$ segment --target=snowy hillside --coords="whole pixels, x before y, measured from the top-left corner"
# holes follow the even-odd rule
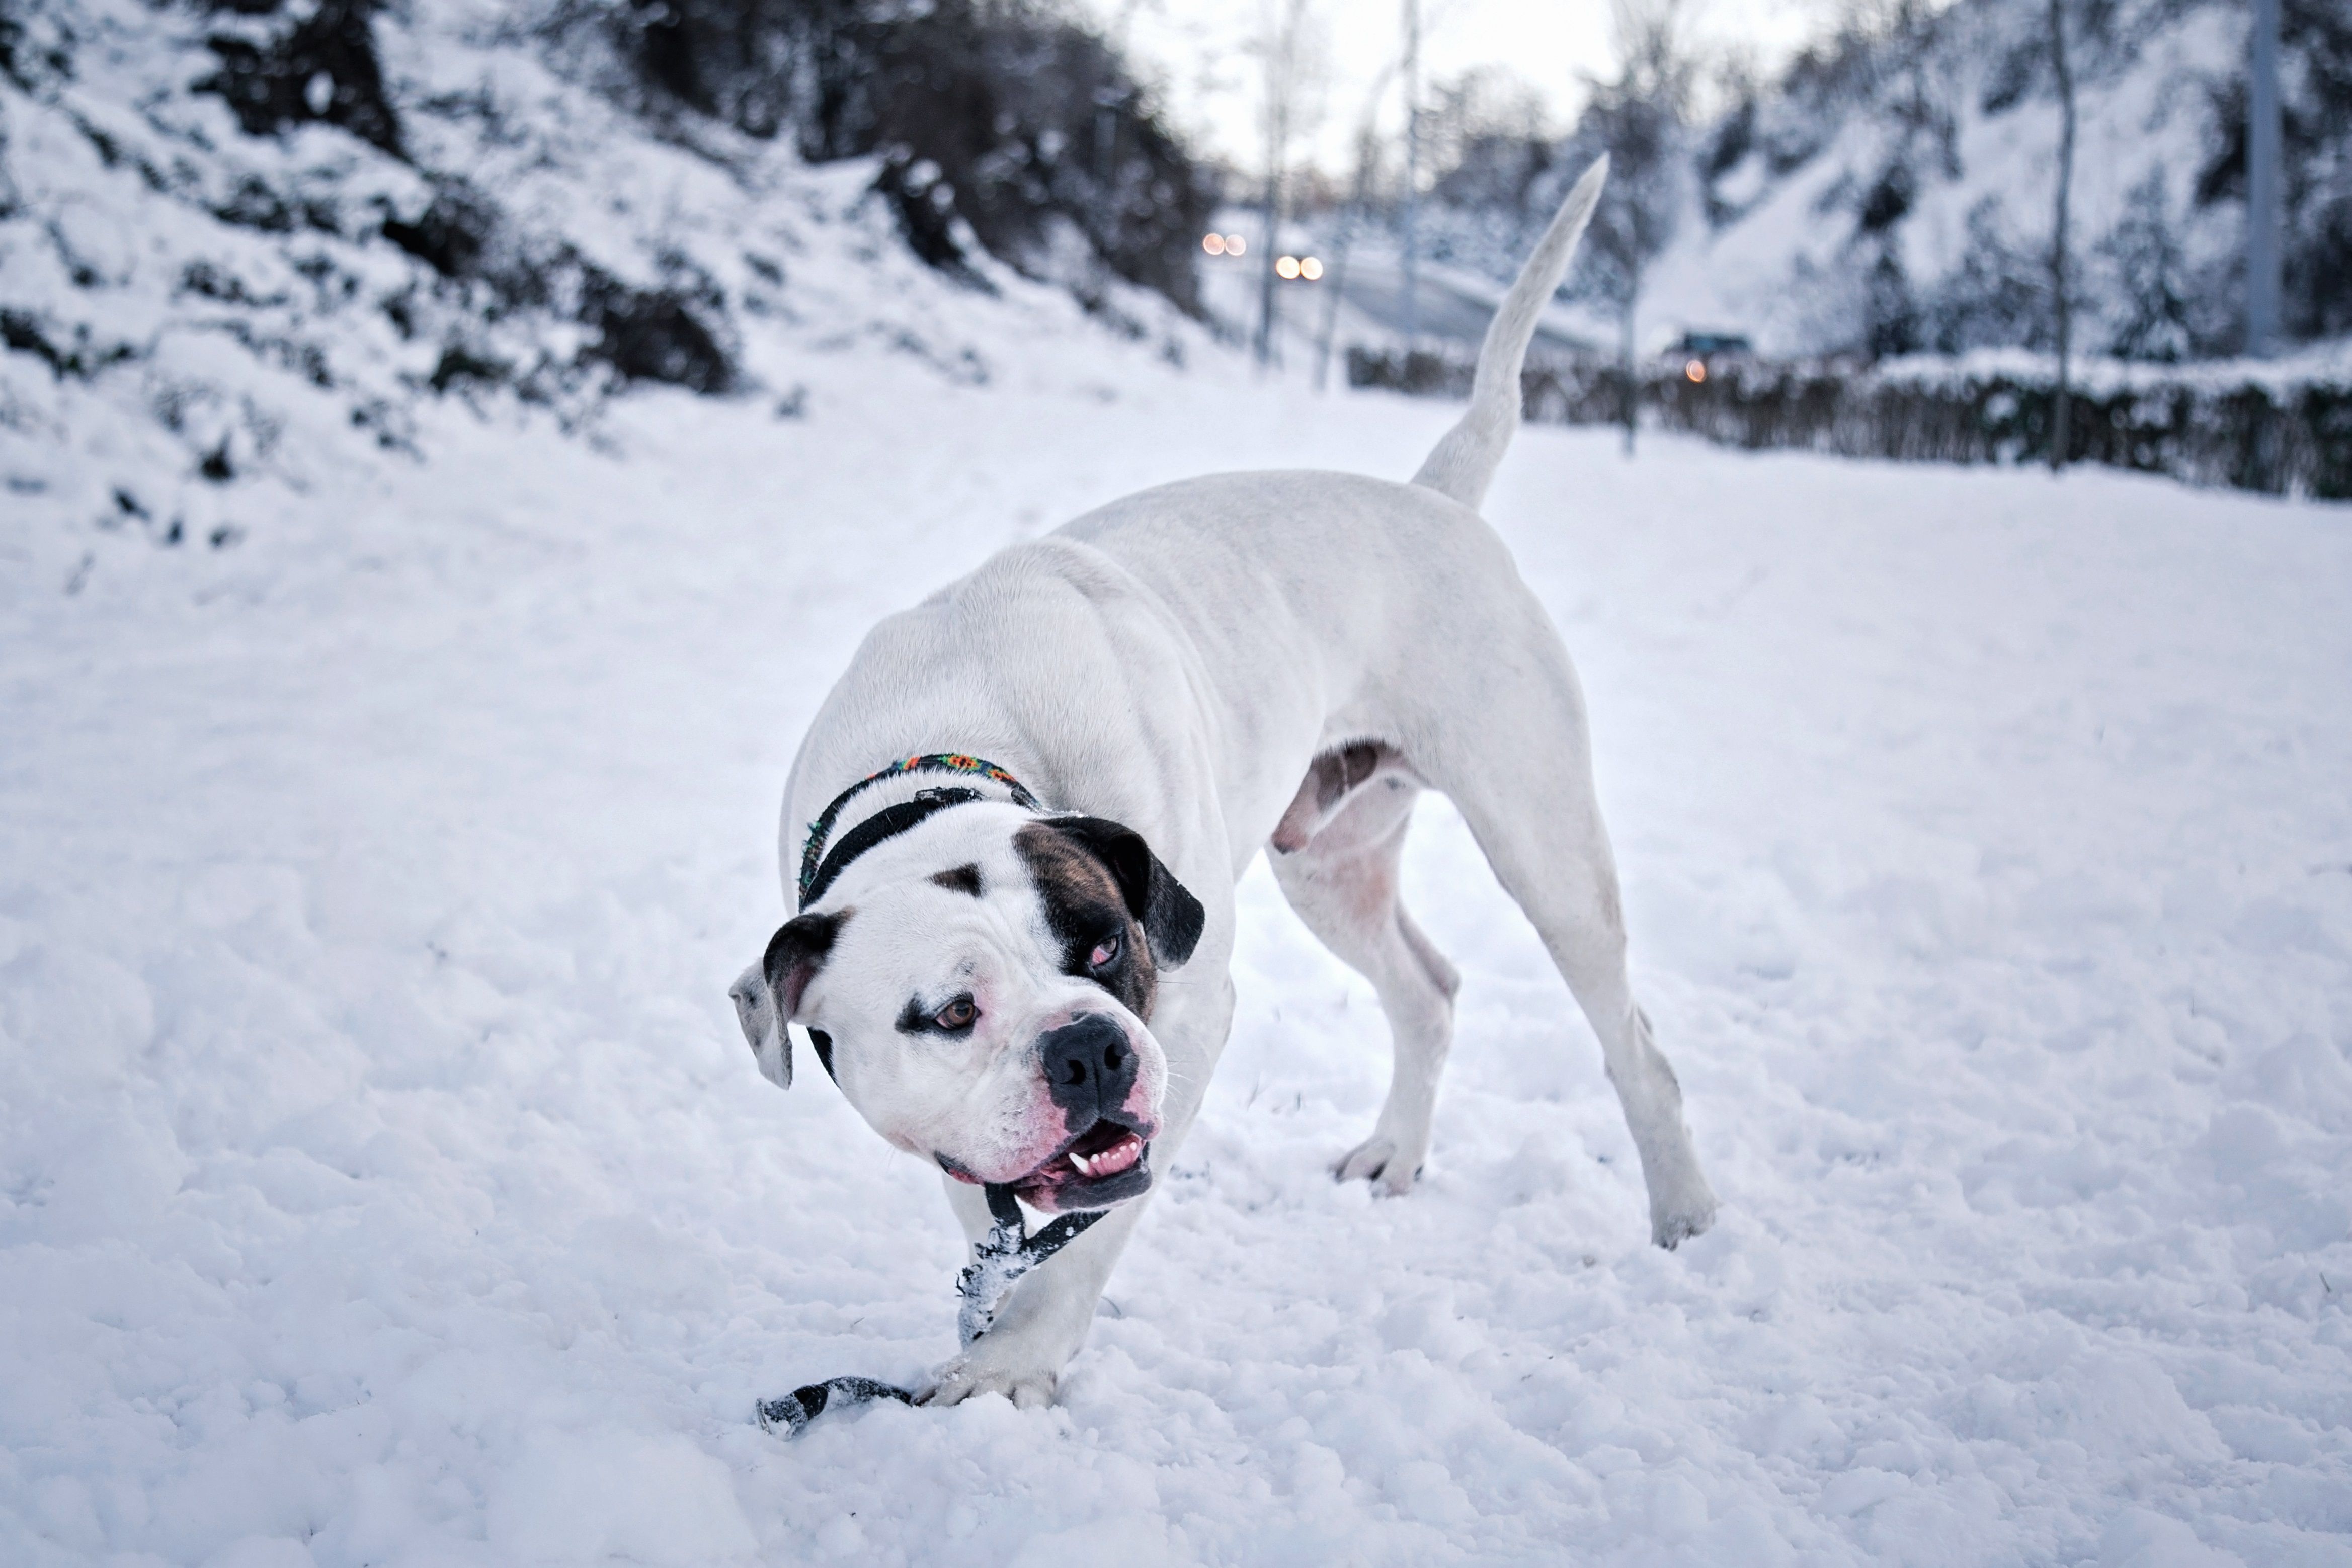
[[[1969,0],[1874,49],[1828,59],[1717,125],[1702,150],[1696,212],[1654,274],[1645,317],[1750,330],[1770,352],[1858,346],[1884,353],[2043,342],[2060,116],[2045,5],[2039,0]],[[2243,5],[2126,0],[2115,5],[2069,8],[2079,120],[2072,220],[2085,325],[2078,349],[2167,358],[2228,349],[2242,327],[2242,164],[2231,162],[2247,47]],[[2297,185],[2309,231],[2352,218],[2352,187],[2321,153]],[[2334,281],[2302,276],[2299,335],[2349,329]],[[2305,234],[2294,253],[2306,272],[2315,256],[2352,243],[2352,230]],[[2320,120],[2328,83],[2298,76],[2301,110]]]
[[[1037,362],[973,319],[987,388],[895,352],[832,355],[802,418],[660,389],[607,405],[598,443],[426,402],[409,459],[320,465],[302,490],[254,488],[236,549],[105,549],[79,588],[12,495],[0,586],[0,1562],[221,1564],[1373,1563],[2343,1564],[2351,1524],[2352,830],[2348,542],[2336,513],[2140,481],[1747,457],[1658,437],[1629,465],[1605,433],[1528,430],[1489,507],[1582,664],[1644,988],[1726,1207],[1717,1230],[1672,1254],[1645,1244],[1640,1175],[1591,1037],[1453,816],[1432,805],[1408,869],[1412,905],[1465,974],[1458,1043],[1423,1190],[1384,1202],[1323,1172],[1370,1120],[1387,1072],[1374,999],[1298,929],[1260,870],[1244,886],[1240,1023],[1210,1098],[1052,1411],[871,1409],[783,1446],[750,1422],[753,1400],[838,1372],[910,1377],[950,1353],[958,1239],[931,1175],[887,1149],[816,1074],[786,1095],[758,1079],[722,991],[779,916],[774,808],[799,732],[866,626],[996,549],[1129,488],[1217,467],[1307,464],[1402,475],[1454,411],[1154,372],[1149,350],[1039,336]]]
[[[1688,127],[1655,190],[1670,237],[1644,277],[1637,333],[1646,350],[1689,329],[1744,332],[1768,355],[1961,353],[1984,347],[2050,347],[2049,269],[2061,113],[2046,0],[1958,0],[1957,5],[1880,6],[1883,27],[1849,27],[1709,123]],[[2242,347],[2247,5],[2241,0],[2068,0],[2065,9],[2079,118],[2071,219],[2076,353],[2160,360],[2232,354]],[[2352,335],[2352,23],[2335,0],[2284,0],[2285,338],[2291,342]],[[1590,123],[1557,145],[1494,134],[1470,143],[1467,162],[1443,174],[1422,221],[1432,253],[1501,277],[1599,142]],[[1613,297],[1591,251],[1578,277],[1586,331],[1606,340],[1615,332]]]
[[[871,157],[810,168],[782,141],[749,138],[707,118],[633,112],[594,33],[484,0],[423,0],[392,12],[339,0],[313,11],[158,9],[130,0],[39,0],[0,21],[0,454],[13,506],[30,509],[40,552],[77,559],[152,544],[225,548],[350,464],[388,473],[425,460],[432,406],[471,406],[499,423],[548,422],[595,439],[607,399],[633,385],[674,384],[803,416],[842,363],[899,355],[947,383],[1055,377],[1055,344],[1080,344],[1087,363],[1183,357],[1205,340],[1162,298],[1096,278],[1089,318],[1066,291],[1025,280],[970,241],[947,270],[917,260]]]

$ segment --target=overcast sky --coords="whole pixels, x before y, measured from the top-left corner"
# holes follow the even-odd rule
[[[1199,149],[1248,169],[1263,159],[1255,116],[1262,84],[1251,41],[1265,30],[1281,0],[1084,0],[1115,37],[1123,30],[1137,68],[1160,87],[1172,118]],[[1548,99],[1556,130],[1565,128],[1582,100],[1582,78],[1612,70],[1611,0],[1423,0],[1423,79],[1430,84],[1482,67],[1506,68]],[[1388,131],[1398,127],[1401,99],[1391,69],[1402,49],[1402,0],[1310,0],[1328,60],[1319,125],[1310,145],[1319,163],[1334,171],[1350,166],[1352,132],[1377,92],[1380,123]],[[1695,30],[1709,46],[1747,49],[1767,69],[1783,60],[1831,18],[1836,0],[1694,0]]]

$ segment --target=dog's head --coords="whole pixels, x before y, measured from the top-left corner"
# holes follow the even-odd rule
[[[800,1023],[848,1101],[885,1139],[967,1181],[1012,1186],[1034,1208],[1101,1209],[1140,1195],[1151,1185],[1147,1149],[1160,1126],[1167,1064],[1148,1027],[1161,970],[1185,963],[1202,931],[1203,910],[1133,831],[1112,821],[1083,817],[1042,818],[1010,805],[982,801],[944,811],[862,852],[803,914],[782,925],[730,993],[763,1075],[786,1087],[793,1078],[789,1023]]]

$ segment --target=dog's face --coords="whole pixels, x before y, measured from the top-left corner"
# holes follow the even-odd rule
[[[860,854],[807,912],[783,925],[731,993],[762,1072],[782,1086],[792,1081],[788,1022],[803,1024],[847,1100],[885,1139],[967,1181],[1008,1185],[1039,1210],[1102,1208],[1139,1196],[1151,1185],[1147,1149],[1160,1124],[1166,1061],[1148,1026],[1160,971],[1188,959],[1203,924],[1201,906],[1130,830],[1096,818],[1042,819],[1008,805],[977,802],[944,811]]]

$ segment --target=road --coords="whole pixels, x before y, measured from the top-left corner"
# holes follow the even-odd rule
[[[1494,308],[1480,298],[1424,269],[1416,282],[1416,337],[1456,341],[1473,349],[1482,341]],[[1360,253],[1349,256],[1344,272],[1345,303],[1386,329],[1402,334],[1407,330],[1402,270],[1394,258]],[[1591,349],[1592,344],[1549,328],[1538,328],[1534,343],[1538,350],[1565,354]],[[1331,286],[1337,268],[1315,287],[1312,314],[1294,314],[1293,319],[1319,324],[1324,303],[1319,291]],[[1294,313],[1300,308],[1285,300]]]

